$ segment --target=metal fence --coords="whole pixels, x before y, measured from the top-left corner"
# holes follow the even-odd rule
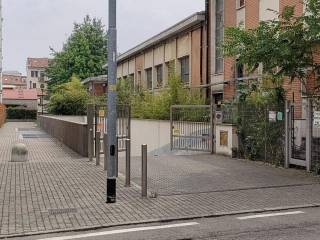
[[[312,140],[311,153],[311,157],[312,161],[311,168],[315,173],[320,174],[320,98],[314,98],[312,101],[312,120],[311,124],[312,128]]]
[[[171,150],[185,150],[198,151],[209,152],[213,153],[213,149],[214,145],[213,140],[213,110],[212,106],[208,105],[192,105],[188,106],[176,105],[171,107],[170,119],[171,131],[171,140],[170,138],[171,146]]]
[[[104,134],[107,134],[107,109],[106,105],[96,105],[91,107],[95,108],[94,109],[93,114],[89,114],[87,118],[94,118],[92,119],[88,120],[88,125],[93,124],[92,142],[91,140],[92,149],[97,149],[95,145],[96,144],[100,143],[100,152],[102,155],[104,150],[103,143]],[[125,151],[125,139],[131,139],[131,131],[130,127],[131,117],[131,109],[129,105],[117,105],[117,125],[118,151],[121,152]],[[100,139],[96,139],[97,132],[100,132]]]
[[[243,158],[267,162],[276,165],[284,165],[285,149],[284,144],[285,137],[284,104],[275,104],[271,105],[259,104],[242,103],[240,104],[229,104],[223,105],[217,110],[222,112],[221,122],[225,124],[233,124],[237,126],[237,131],[239,146],[236,152],[238,157]]]

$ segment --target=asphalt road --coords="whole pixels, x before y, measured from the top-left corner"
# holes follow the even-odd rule
[[[161,240],[165,239],[176,240],[214,239],[229,240],[281,240],[316,240],[320,239],[320,208],[309,208],[307,209],[297,209],[278,212],[270,212],[242,215],[237,215],[214,218],[197,219],[185,221],[159,223],[111,228],[85,232],[76,232],[17,238],[15,239],[34,240],[66,240],[70,239],[91,240],[139,240],[143,239],[150,240]]]

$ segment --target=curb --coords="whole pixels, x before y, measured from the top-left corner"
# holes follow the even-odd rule
[[[227,212],[223,212],[215,214],[193,215],[181,217],[164,218],[164,219],[158,218],[160,219],[153,219],[141,221],[137,221],[127,222],[116,224],[98,225],[87,227],[73,228],[58,230],[35,232],[31,232],[27,233],[19,234],[6,235],[0,236],[0,239],[4,239],[22,237],[38,236],[48,234],[54,234],[70,232],[78,232],[95,230],[104,229],[115,227],[131,226],[144,224],[161,223],[166,223],[176,221],[180,221],[200,219],[211,218],[215,218],[227,216],[242,215],[240,214],[259,213],[281,211],[297,209],[316,208],[320,208],[320,203],[315,204],[311,204],[291,206],[283,207],[267,208],[247,210],[239,211]]]

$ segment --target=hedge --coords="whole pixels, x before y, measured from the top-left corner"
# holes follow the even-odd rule
[[[7,111],[7,119],[11,119],[26,120],[33,120],[37,119],[37,110],[21,109],[12,108],[8,108]]]

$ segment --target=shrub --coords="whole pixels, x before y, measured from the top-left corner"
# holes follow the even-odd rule
[[[148,119],[155,119],[166,120],[170,119],[170,107],[173,105],[200,105],[205,103],[205,99],[201,95],[200,90],[195,90],[189,89],[183,86],[181,79],[175,75],[171,75],[169,79],[168,84],[163,90],[159,90],[159,92],[152,93],[149,91],[134,91],[130,79],[121,79],[118,83],[118,104],[131,104],[132,108],[132,113],[133,117],[137,118]]]
[[[18,108],[10,108],[10,106],[7,110],[7,119],[29,120],[33,120],[37,119],[37,110],[22,109]]]
[[[48,108],[49,113],[59,115],[86,115],[87,104],[89,100],[89,95],[85,88],[77,77],[73,76],[70,82],[62,84],[56,87],[53,92],[54,92],[49,101]]]
[[[269,111],[282,112],[283,114],[284,104],[284,92],[282,88],[273,86],[266,87],[266,80],[261,84],[251,85],[245,89],[245,84],[239,88],[243,90],[241,91],[235,104],[237,111],[236,121],[238,130],[239,144],[239,151],[242,157],[253,160],[265,160],[276,165],[280,165],[283,163],[284,155],[283,149],[284,129],[284,121],[269,122]]]

